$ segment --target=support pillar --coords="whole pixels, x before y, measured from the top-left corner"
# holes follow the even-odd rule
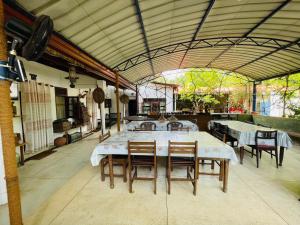
[[[120,103],[119,92],[119,75],[117,71],[116,76],[116,87],[115,85],[116,89],[116,102],[117,106],[116,104],[117,108],[117,131],[120,132],[120,118],[121,120],[120,115],[120,105],[119,101]]]
[[[10,86],[11,82],[4,80],[0,80],[0,123],[1,135],[3,147],[3,155],[5,174],[6,183],[7,189],[8,203],[10,222],[11,225],[22,225],[22,217],[20,195],[18,175],[17,170],[16,153],[14,136],[13,127],[13,116],[11,100],[10,95]],[[0,0],[0,61],[7,61],[7,44],[6,37],[4,29],[4,9],[3,2],[4,1]],[[0,70],[2,72],[4,70]]]
[[[104,102],[100,104],[100,110],[101,124],[102,130],[101,128],[102,134],[106,133],[105,115],[106,114],[105,109],[105,100]],[[97,86],[103,90],[104,92],[105,94],[106,92],[106,81],[104,80],[97,80]]]
[[[137,109],[136,110],[138,116],[139,113],[139,96],[138,85],[136,85],[136,105]]]
[[[257,88],[256,90],[257,85],[254,81],[253,83],[253,87],[252,98],[252,112],[256,112],[256,102],[257,92]]]

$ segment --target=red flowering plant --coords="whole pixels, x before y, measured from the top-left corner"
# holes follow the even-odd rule
[[[244,113],[245,110],[244,105],[244,101],[242,98],[236,101],[233,99],[230,100],[229,111],[231,113]]]

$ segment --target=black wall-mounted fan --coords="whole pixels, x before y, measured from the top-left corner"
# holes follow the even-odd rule
[[[8,36],[12,37],[13,39],[9,53],[8,66],[9,70],[6,79],[14,80],[19,81],[23,81],[27,79],[23,64],[17,57],[17,50],[20,50],[21,56],[30,61],[36,61],[41,57],[45,50],[53,30],[53,23],[52,19],[48,16],[42,15],[37,18],[34,22],[32,26],[28,26],[21,21],[15,18],[10,19],[5,25],[5,29]]]

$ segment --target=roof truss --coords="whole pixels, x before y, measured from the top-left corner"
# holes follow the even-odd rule
[[[174,44],[151,50],[152,51],[142,53],[127,60],[115,66],[113,70],[121,71],[125,71],[135,66],[145,62],[150,61],[156,58],[170,54],[178,52],[185,51],[193,49],[210,48],[222,47],[227,46],[251,46],[271,49],[273,53],[282,50],[295,53],[300,54],[300,39],[294,42],[283,40],[271,38],[257,37],[222,37],[220,38],[212,38],[196,40],[193,41]],[[240,68],[235,68],[235,71],[239,69]],[[247,64],[252,63],[251,61]],[[259,60],[258,58],[255,60]],[[239,40],[239,42],[236,41]]]

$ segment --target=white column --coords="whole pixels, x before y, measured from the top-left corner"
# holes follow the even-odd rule
[[[0,205],[6,204],[7,202],[7,192],[5,178],[4,162],[3,159],[2,143],[1,136],[1,129],[0,132]]]
[[[100,104],[101,110],[101,123],[103,124],[101,124],[103,132],[106,133],[105,118],[105,102],[104,102]],[[106,85],[106,81],[104,80],[97,80],[97,84],[99,88],[101,88],[104,92],[106,95],[106,90],[107,86]]]

